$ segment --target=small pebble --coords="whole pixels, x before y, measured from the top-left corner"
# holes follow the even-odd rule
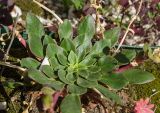
[[[0,102],[0,110],[6,110],[7,106],[7,102]]]

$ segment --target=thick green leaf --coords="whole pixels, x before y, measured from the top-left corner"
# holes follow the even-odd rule
[[[103,55],[103,51],[106,46],[108,46],[106,40],[102,39],[102,40],[96,42],[93,47],[92,50],[92,54],[94,55],[98,55],[99,56]]]
[[[66,96],[63,100],[60,107],[62,113],[82,113],[81,108],[81,104],[79,95],[71,94],[70,94]]]
[[[57,58],[56,57],[52,57],[48,59],[51,66],[55,71],[59,69],[64,69],[66,67],[64,66],[63,66],[59,63]]]
[[[63,37],[64,39],[71,38],[72,38],[72,28],[71,24],[69,20],[64,20],[64,22],[63,23],[59,25],[59,29],[58,30],[59,36],[62,41]]]
[[[76,64],[78,59],[76,54],[72,51],[69,53],[68,60],[70,63],[71,64]]]
[[[116,93],[112,92],[106,88],[101,85],[97,85],[96,88],[98,90],[107,98],[109,98],[119,104],[123,104],[122,103],[121,99]]]
[[[123,55],[125,54],[119,53],[115,55],[115,59],[118,61],[119,67],[121,65],[125,65],[131,62],[130,61],[127,57],[128,56]]]
[[[91,66],[88,68],[89,72],[93,73],[97,73],[101,71],[101,68],[98,66],[94,65],[92,66]]]
[[[122,54],[123,54],[130,60],[128,61],[132,61],[136,56],[136,51],[134,50],[130,50],[124,49],[126,50],[122,50]]]
[[[70,84],[72,85],[68,85],[68,90],[70,93],[77,94],[81,95],[87,92],[87,88],[81,87],[74,84]]]
[[[53,80],[55,79],[50,79],[43,74],[38,70],[34,69],[29,69],[28,72],[28,76],[32,79],[39,83],[44,85],[49,86],[57,90],[61,90],[64,86],[65,85],[61,82]]]
[[[105,32],[104,33],[104,39],[108,47],[111,47],[115,45],[118,40],[120,33],[120,28],[119,27],[115,27],[115,28],[108,30]]]
[[[54,73],[54,71],[52,67],[48,65],[43,65],[42,68],[42,72],[45,74],[47,74],[45,75],[51,78],[57,78],[57,77]]]
[[[63,64],[64,66],[68,64],[68,61],[66,56],[62,53],[58,53],[57,56],[58,60],[62,66]]]
[[[89,53],[92,46],[91,42],[89,41],[86,45],[86,43],[79,46],[77,49],[78,60],[79,62],[83,60],[85,56]]]
[[[142,84],[150,82],[154,80],[156,78],[153,76],[154,75],[150,73],[139,69],[130,69],[126,71],[123,73],[123,74],[130,83],[135,84]]]
[[[78,77],[77,82],[78,85],[82,87],[91,88],[92,88],[98,85],[97,81],[91,81],[84,79],[80,77]]]
[[[84,34],[85,36],[85,38],[86,36],[88,40],[91,40],[93,37],[95,33],[95,22],[92,16],[86,16],[82,21],[79,26],[78,29],[79,36],[80,35]]]
[[[28,76],[35,81],[39,83],[44,85],[49,86],[57,90],[61,90],[64,86],[64,84],[62,82],[56,81],[53,79],[51,79],[47,77],[38,70],[36,69],[29,69],[28,72]]]
[[[55,80],[49,80],[47,84],[46,85],[56,90],[62,90],[64,88],[65,84],[59,81]]]
[[[84,42],[85,44],[84,40],[85,42],[85,35],[78,35],[77,37],[73,39],[73,43],[75,44],[75,47],[77,47],[83,44]]]
[[[58,76],[60,80],[66,84],[71,84],[71,82],[66,79],[66,73],[67,75],[66,71],[65,71],[61,69],[62,70],[58,70]]]
[[[99,59],[98,64],[101,68],[102,72],[107,73],[113,71],[114,68],[115,70],[115,66],[116,67],[118,62],[117,61],[117,60],[110,56],[105,56],[107,55],[103,56]]]
[[[121,89],[128,84],[128,80],[121,74],[117,74],[113,73],[108,75],[103,75],[100,81],[101,82],[105,84],[114,89],[120,90]]]
[[[66,78],[70,83],[74,83],[76,80],[76,76],[72,73],[67,73]]]
[[[100,72],[95,73],[91,73],[90,71],[89,76],[86,77],[87,80],[91,81],[95,81],[100,79],[102,75]]]
[[[49,80],[49,78],[47,77],[38,70],[36,69],[29,69],[28,72],[28,76],[32,79],[41,84],[47,84]]]
[[[45,46],[49,44],[56,44],[56,41],[53,39],[51,39],[53,38],[47,35],[46,34],[43,40],[43,46]]]
[[[31,48],[31,52],[37,56],[42,58],[43,56],[43,46],[41,40],[41,39],[44,34],[44,29],[42,24],[37,17],[30,13],[28,13],[26,18],[26,22],[27,26],[26,28],[29,38],[28,37],[29,46],[30,50]]]
[[[63,53],[64,51],[64,49],[59,46],[55,44],[48,44],[47,48],[46,49],[46,54],[48,58],[54,57],[55,55],[55,54],[59,53]]]
[[[78,70],[78,73],[81,77],[86,78],[89,76],[89,71],[86,69],[82,69]]]
[[[84,57],[86,58],[80,62],[81,65],[92,66],[95,62],[96,64],[96,59],[91,57],[92,56],[86,56],[88,57]]]
[[[71,50],[75,52],[75,46],[71,39],[63,39],[61,43],[61,47],[62,47],[67,51],[71,51]]]
[[[71,0],[77,10],[82,8],[84,3],[84,0]]]
[[[39,65],[40,67],[40,62],[39,62],[36,60],[32,58],[28,58],[30,57],[26,58],[23,58],[20,63],[21,63],[22,68],[23,67],[30,68],[36,68],[34,69],[38,68]]]

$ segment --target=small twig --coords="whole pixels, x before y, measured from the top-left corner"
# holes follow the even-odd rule
[[[142,6],[143,0],[141,0],[140,3],[138,10],[136,14],[131,20],[124,35],[120,43],[119,44],[118,48],[115,50],[115,54],[118,52],[122,45],[127,35],[130,30],[130,28],[132,24],[139,14]]]
[[[159,93],[160,93],[160,91],[158,91],[154,93],[150,96],[150,101],[152,97]]]
[[[102,97],[100,98],[104,98],[104,95],[95,88],[92,89]]]
[[[16,65],[11,64],[7,62],[1,62],[0,60],[0,65],[9,67],[20,70],[21,71],[25,72],[27,70],[24,68],[20,67]]]
[[[137,49],[142,50],[143,48],[143,46],[130,45],[123,45],[122,43],[121,48],[124,49]],[[155,49],[160,48],[160,46],[151,46],[148,48]],[[119,45],[115,45],[115,48],[119,47],[117,46]]]
[[[26,42],[24,38],[23,40],[23,38],[19,32],[20,31],[15,30],[15,34],[20,43],[26,48],[27,47],[27,43]],[[9,29],[13,31],[13,25],[7,27],[9,28]]]
[[[6,53],[4,57],[4,59],[5,63],[8,58],[8,55],[11,47],[13,43],[16,33],[15,34],[16,28],[16,26],[18,22],[19,16],[20,15],[17,15],[13,29],[13,33],[11,39],[11,40],[7,49]]]
[[[48,8],[42,4],[35,0],[32,1],[35,3],[50,13],[61,23],[63,23],[63,20],[53,11]]]

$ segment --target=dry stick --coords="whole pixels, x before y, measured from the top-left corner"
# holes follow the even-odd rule
[[[11,40],[8,47],[5,55],[4,56],[4,61],[5,63],[8,58],[9,52],[14,40],[15,34],[17,33],[15,33],[17,22],[18,24],[19,15],[17,15],[13,29],[13,33],[11,39]],[[10,99],[11,105],[12,105],[15,112],[17,113],[17,111],[14,105]],[[0,80],[1,78],[2,73],[3,75],[4,68],[3,66],[2,69],[0,73],[1,75],[0,76]],[[0,81],[1,83],[1,79]]]
[[[8,55],[11,47],[14,40],[15,34],[16,36],[16,31],[15,33],[17,24],[18,23],[19,15],[17,15],[13,29],[13,33],[11,39],[11,40],[7,49],[6,53],[4,57],[4,59],[5,63],[8,58]]]
[[[16,65],[11,64],[8,62],[1,62],[0,60],[0,65],[9,67],[20,70],[21,71],[25,72],[27,70],[24,68],[20,67]]]
[[[63,23],[63,20],[53,11],[48,8],[42,4],[35,0],[32,1],[35,3],[50,13],[61,23]]]
[[[115,52],[115,54],[118,52],[122,45],[127,35],[130,30],[130,28],[132,24],[139,14],[142,6],[143,0],[141,0],[140,3],[138,10],[136,14],[132,19],[129,24],[125,33],[118,47]]]

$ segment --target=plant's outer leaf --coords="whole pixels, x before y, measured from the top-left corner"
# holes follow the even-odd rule
[[[64,84],[58,81],[53,80],[55,79],[50,79],[40,72],[39,70],[35,69],[29,69],[28,72],[28,76],[35,81],[43,85],[46,85],[51,87],[57,90],[61,90],[64,86]]]
[[[80,36],[81,35],[84,34],[86,38],[87,37],[90,41],[92,39],[95,33],[95,22],[92,16],[86,16],[82,21],[80,24],[78,28],[78,32]]]
[[[49,80],[47,86],[52,88],[56,90],[62,90],[64,88],[65,84],[59,81],[53,80]]]
[[[59,46],[55,44],[48,44],[48,45],[46,49],[46,54],[48,58],[54,57],[55,55],[55,54],[59,53],[63,53],[64,52],[63,48],[62,48]]]
[[[72,51],[71,51],[68,56],[68,60],[70,64],[75,64],[79,61],[77,61],[78,59],[76,54]]]
[[[61,43],[61,48],[62,46],[64,50],[65,49],[67,51],[71,51],[71,50],[75,52],[75,46],[72,40],[70,39],[63,39]]]
[[[119,66],[128,64],[129,62],[130,64],[130,60],[124,55],[125,54],[119,53],[115,55],[115,58],[118,62]]]
[[[108,30],[105,32],[104,33],[104,39],[107,44],[107,46],[111,48],[112,47],[115,45],[118,40],[120,32],[120,28],[119,27],[115,27],[115,28]]]
[[[82,8],[84,3],[84,0],[71,0],[77,10]]]
[[[59,70],[58,71],[58,76],[60,80],[66,84],[71,84],[71,82],[69,82],[66,78],[66,73],[67,75],[66,71],[65,71],[61,69]]]
[[[78,47],[77,50],[78,60],[79,62],[82,61],[89,52],[92,46],[91,42],[89,41],[90,42],[85,41],[87,42],[83,44]]]
[[[98,85],[97,81],[91,81],[84,79],[80,77],[78,77],[77,82],[78,85],[82,87],[91,88],[92,88]]]
[[[66,56],[62,53],[58,53],[57,56],[58,60],[62,66],[63,64],[64,66],[68,64],[68,61]]]
[[[86,56],[84,60],[82,60],[79,64],[88,66],[92,66],[96,61],[96,59],[91,57],[92,56]]]
[[[112,92],[106,88],[101,85],[98,85],[97,84],[96,89],[102,93],[106,98],[109,98],[119,104],[123,104],[122,103],[121,99],[116,93]]]
[[[89,71],[87,69],[83,69],[82,71],[82,69],[78,71],[78,73],[81,77],[86,78],[89,76]]]
[[[63,23],[59,25],[59,27],[58,31],[60,40],[65,39],[72,38],[72,32],[73,34],[72,27],[72,26],[69,20],[64,20],[64,22]]]
[[[98,60],[98,64],[100,67],[102,71],[102,72],[107,73],[113,71],[114,68],[115,70],[115,66],[116,67],[118,62],[117,61],[117,60],[110,56],[105,56],[107,55],[103,56]]]
[[[28,13],[26,19],[27,25],[26,29],[29,37],[28,41],[29,39],[29,46],[31,50],[31,52],[37,56],[38,57],[43,58],[43,46],[41,40],[41,39],[44,34],[44,29],[42,24],[37,17],[30,13]]]
[[[87,88],[86,88],[79,86],[78,86],[74,84],[70,84],[72,85],[68,85],[68,87],[67,87],[69,92],[75,94],[81,95],[87,92]]]
[[[80,62],[84,57],[88,52],[89,52],[92,45],[91,40],[93,37],[95,33],[95,24],[94,19],[90,16],[86,16],[82,21],[79,26],[78,29],[78,33],[79,35],[80,36],[76,37],[77,38],[73,41],[76,42],[76,46],[78,46],[77,50],[77,54],[79,58],[78,58]]]
[[[47,84],[49,79],[48,77],[47,77],[38,70],[36,69],[29,69],[28,72],[28,76],[32,79],[41,84]]]
[[[90,50],[92,46],[91,40],[89,39],[87,39],[89,38],[84,35],[86,34],[83,34],[78,36],[74,39],[73,40],[73,41],[75,45],[75,46],[77,49],[77,51],[76,51],[78,55],[79,59],[80,62]]]
[[[102,40],[96,42],[93,47],[92,50],[92,54],[95,55],[100,56],[104,54],[103,51],[106,46],[108,46],[106,40],[102,39]]]
[[[100,79],[102,75],[100,72],[96,73],[91,73],[90,71],[89,76],[88,75],[86,79],[90,81],[95,81]]]
[[[48,86],[44,87],[41,89],[41,90],[44,95],[53,95],[56,91],[50,87],[46,87]]]
[[[68,94],[62,101],[62,102],[60,106],[61,112],[64,113],[82,113],[81,108],[81,104],[79,95],[72,94]]]
[[[46,34],[43,40],[43,46],[47,46],[49,44],[56,44],[56,41],[53,39],[51,39],[53,38],[47,35]]]
[[[54,73],[54,71],[51,66],[47,65],[43,65],[42,68],[42,72],[45,74],[47,74],[45,75],[51,78],[57,78],[57,77]]]
[[[66,67],[64,66],[63,66],[59,63],[57,58],[56,57],[52,57],[48,59],[51,66],[55,71],[59,69],[64,69]]]
[[[39,65],[40,67],[40,62],[39,62],[36,60],[32,58],[28,58],[30,57],[21,59],[21,61],[20,62],[22,67],[31,68],[36,68],[34,69],[38,68]]]
[[[87,69],[92,73],[97,73],[101,71],[101,68],[99,66],[94,65],[92,66],[91,66]]]
[[[105,84],[114,89],[119,90],[121,89],[128,84],[128,80],[121,74],[112,73],[112,74],[107,75],[103,75],[100,81],[101,82]]]
[[[73,73],[67,73],[66,78],[70,83],[74,83],[76,80],[76,78]]]
[[[136,56],[136,51],[134,50],[130,50],[124,49],[126,50],[122,50],[122,54],[123,54],[130,60],[128,61],[132,61]]]
[[[78,35],[77,37],[73,39],[73,43],[74,43],[76,48],[86,42],[84,42],[85,40],[85,35],[83,33],[82,35]]]
[[[150,73],[139,69],[128,69],[130,70],[126,70],[123,74],[130,83],[135,84],[142,84],[150,82],[154,80],[156,78],[153,76],[154,75]]]

